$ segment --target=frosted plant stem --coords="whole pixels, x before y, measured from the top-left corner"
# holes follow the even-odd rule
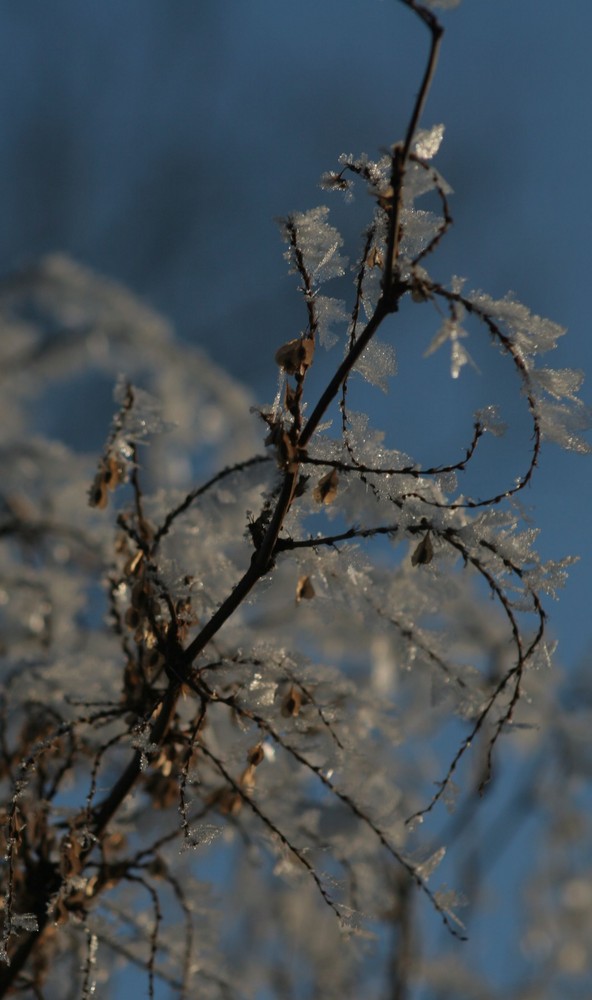
[[[38,896],[36,908],[37,929],[28,934],[11,957],[10,965],[0,966],[0,998],[6,994],[25,965],[31,952],[43,935],[51,914],[51,899],[59,890],[62,880],[56,867],[52,866],[44,879],[39,872],[38,880],[44,891]],[[95,813],[94,820],[90,826],[90,833],[98,839],[133,787],[141,772],[142,753],[137,751],[125,770]],[[171,682],[165,694],[150,734],[151,743],[160,744],[173,717],[181,686]],[[89,838],[89,845],[84,853],[88,856],[95,845],[95,840]]]
[[[383,295],[389,303],[397,293],[395,266],[398,257],[401,234],[400,220],[403,203],[403,187],[404,177],[413,139],[430,90],[437,63],[443,32],[443,28],[430,11],[416,4],[414,0],[402,0],[402,2],[417,14],[427,26],[431,34],[431,46],[422,81],[409,121],[403,147],[395,147],[392,156],[391,184],[394,196],[392,216],[389,225],[383,283]]]
[[[218,610],[186,649],[183,658],[183,667],[187,669],[239,606],[259,579],[268,572],[279,533],[292,501],[298,480],[298,470],[285,475],[283,486],[272,518],[259,549],[254,553],[250,566]]]

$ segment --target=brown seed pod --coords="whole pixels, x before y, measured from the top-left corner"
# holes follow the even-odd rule
[[[321,478],[313,491],[313,499],[319,503],[328,504],[333,502],[337,494],[337,489],[339,478],[336,468]]]
[[[303,696],[301,690],[294,685],[291,685],[282,702],[281,711],[282,716],[286,718],[291,717],[295,717],[299,715],[303,702]]]
[[[247,760],[250,766],[256,767],[263,761],[265,756],[262,744],[258,742],[254,747],[250,748],[247,754]]]
[[[275,358],[276,363],[289,375],[303,375],[306,370],[312,363],[314,352],[314,342],[311,337],[293,339],[284,344],[276,351]]]
[[[432,560],[433,556],[433,548],[429,530],[417,546],[411,556],[411,562],[413,566],[429,564]]]
[[[296,590],[296,602],[298,603],[302,600],[309,600],[315,597],[315,590],[309,576],[303,575],[298,579]]]

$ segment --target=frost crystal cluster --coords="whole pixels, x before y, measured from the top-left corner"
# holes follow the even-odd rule
[[[0,996],[63,997],[64,982],[75,976],[74,996],[107,995],[121,967],[139,968],[142,995],[193,997],[411,997],[474,997],[469,934],[475,885],[461,864],[473,856],[462,837],[477,830],[478,802],[508,753],[527,753],[535,722],[550,718],[549,642],[543,598],[561,587],[569,561],[542,564],[521,505],[545,437],[575,451],[587,451],[580,373],[546,367],[561,330],[508,297],[497,302],[458,278],[443,284],[428,268],[451,223],[449,187],[434,165],[444,126],[418,129],[443,32],[434,12],[455,3],[402,1],[429,29],[430,59],[404,138],[378,160],[347,155],[322,181],[328,197],[368,191],[369,223],[349,262],[326,205],[282,220],[287,260],[302,297],[303,328],[279,337],[265,362],[280,387],[274,402],[260,407],[200,354],[174,340],[166,325],[119,287],[55,256],[6,284],[0,296],[3,354],[0,614],[3,638],[0,748],[3,863]],[[426,394],[423,356],[440,363],[460,387],[498,356],[521,403],[530,441],[520,468],[510,468],[499,450],[514,431],[515,410],[487,394],[448,455],[409,455],[389,408],[403,382]],[[537,882],[526,950],[544,952],[547,982],[579,971],[583,931],[568,954],[545,923],[547,884]],[[420,310],[426,327],[415,371],[399,364],[397,352],[412,310]],[[115,382],[115,414],[101,422],[102,449],[78,440],[81,424],[96,434],[102,391]],[[568,916],[592,909],[584,887],[570,874],[561,902]],[[49,410],[56,420],[52,438],[39,431]]]

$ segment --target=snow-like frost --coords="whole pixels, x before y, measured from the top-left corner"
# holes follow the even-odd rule
[[[126,413],[122,432],[132,440],[136,442],[145,441],[148,437],[173,430],[175,425],[164,420],[162,414],[162,405],[152,394],[133,385],[133,404]],[[129,385],[127,378],[119,377],[114,390],[114,401],[121,406],[125,406]]]
[[[339,157],[339,162],[342,167],[350,167],[353,171],[366,177],[371,185],[378,189],[388,182],[392,165],[390,156],[384,156],[378,161],[372,160],[366,153],[362,153],[360,156],[356,157],[352,154],[341,154]]]
[[[440,229],[442,221],[440,217],[432,212],[420,210],[405,205],[401,213],[401,222],[403,230],[403,237],[401,241],[401,253],[408,258],[415,258],[434,238]]]
[[[537,563],[534,568],[526,570],[523,575],[523,579],[533,590],[545,593],[552,597],[557,599],[557,591],[565,586],[568,574],[568,567],[577,562],[579,558],[571,556],[557,561],[548,561],[541,564]]]
[[[209,846],[224,832],[222,827],[207,823],[202,823],[188,829],[184,836],[181,848],[181,852],[186,852],[190,850]]]
[[[440,864],[446,853],[446,848],[443,846],[438,849],[429,857],[424,861],[415,865],[415,870],[418,876],[427,882],[430,877]]]
[[[359,372],[369,383],[378,387],[384,392],[388,393],[388,379],[396,374],[396,361],[394,348],[390,345],[379,341],[375,336],[369,343],[360,356],[355,366],[355,370]]]
[[[464,925],[456,913],[456,909],[466,905],[466,901],[462,894],[458,893],[453,890],[444,887],[434,893],[434,898],[440,908],[459,928],[464,929]]]
[[[290,241],[289,225],[295,228],[297,247],[303,257],[304,265],[314,284],[318,285],[332,278],[344,276],[348,260],[338,253],[343,244],[343,239],[337,229],[328,223],[329,208],[324,205],[306,212],[293,214],[288,221],[288,228],[284,222],[284,231],[286,239]],[[295,248],[291,245],[284,255],[291,265],[291,273],[298,273]]]
[[[318,325],[319,338],[322,346],[328,349],[334,345],[338,339],[337,335],[333,331],[334,326],[346,323],[349,317],[343,300],[326,296],[317,295],[314,301],[315,309]]]
[[[494,405],[490,405],[475,412],[475,420],[479,422],[484,429],[496,437],[502,437],[505,433],[507,429],[507,424],[501,420],[498,407]]]
[[[543,390],[554,398],[559,399],[565,398],[580,404],[577,394],[581,389],[584,379],[583,371],[569,369],[555,369],[543,368],[534,370],[531,374],[531,381],[534,386]]]
[[[425,357],[429,356],[447,341],[450,342],[451,359],[450,364],[450,374],[453,379],[457,379],[463,367],[468,364],[475,368],[476,367],[469,353],[460,341],[468,336],[468,332],[454,319],[446,318],[438,332],[424,353]]]
[[[149,724],[144,724],[135,728],[131,743],[132,747],[141,753],[141,769],[145,771],[149,762],[149,757],[158,752],[159,746],[151,740],[151,729]]]
[[[448,195],[453,194],[453,189],[444,177],[431,165],[427,170],[424,164],[411,160],[408,165],[405,176],[403,196],[405,204],[409,207],[413,201],[421,196],[437,189],[441,194]]]
[[[510,293],[502,299],[496,300],[480,291],[467,296],[478,309],[506,327],[523,358],[529,358],[536,354],[542,354],[556,347],[558,338],[566,334],[566,329],[553,321],[539,317],[518,301]]]
[[[579,432],[588,429],[590,425],[590,415],[588,409],[582,405],[577,408],[564,404],[539,401],[537,409],[537,414],[542,437],[558,444],[563,448],[585,454],[590,453],[592,447],[582,436]]]
[[[10,917],[12,929],[15,931],[36,932],[38,929],[38,920],[34,913],[15,913],[13,912]]]
[[[439,149],[443,139],[445,128],[444,124],[438,124],[427,130],[419,130],[413,143],[413,150],[417,156],[423,159],[430,159],[434,157]]]

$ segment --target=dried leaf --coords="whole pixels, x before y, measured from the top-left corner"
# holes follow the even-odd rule
[[[375,193],[379,206],[387,213],[391,213],[393,206],[394,190],[393,186],[390,184],[379,189]]]
[[[80,840],[75,836],[66,835],[62,840],[60,846],[60,865],[61,873],[65,881],[79,874],[82,870],[82,850],[83,846]]]
[[[263,761],[265,756],[262,744],[258,743],[247,752],[247,760],[250,766],[256,767]]]
[[[298,481],[294,494],[295,498],[303,496],[307,489],[307,485],[310,478],[308,475],[300,475]],[[299,456],[306,459],[306,449],[299,449]]]
[[[89,506],[101,509],[105,509],[108,502],[108,494],[105,482],[101,472],[98,472],[89,491]]]
[[[124,618],[124,622],[126,627],[133,631],[137,629],[139,625],[141,620],[139,612],[134,607],[129,607],[126,612]]]
[[[252,792],[255,788],[256,774],[256,767],[250,764],[241,774],[239,781],[240,786],[248,793]]]
[[[304,575],[299,578],[296,589],[296,602],[298,603],[302,600],[311,600],[315,595],[315,591],[312,583],[308,575]]]
[[[96,474],[89,492],[89,505],[103,510],[107,506],[108,500],[108,491],[114,491],[124,477],[125,471],[122,465],[113,455],[109,455],[106,459],[101,460],[99,468]]]
[[[366,257],[366,262],[367,267],[372,268],[377,267],[382,268],[384,264],[383,254],[380,248],[374,245],[369,251]]]
[[[292,441],[289,432],[284,429],[280,423],[276,423],[271,426],[270,431],[265,441],[266,445],[274,446],[276,450],[278,464],[281,468],[290,471],[295,471],[298,464],[298,450]]]
[[[136,575],[136,574],[143,559],[144,555],[142,551],[138,550],[134,555],[129,558],[124,567],[124,576]]]
[[[298,392],[287,382],[285,392],[285,406],[287,411],[294,416],[297,412],[298,406]]]
[[[411,562],[413,566],[429,564],[432,560],[433,556],[433,548],[429,530],[417,546],[411,557]]]
[[[303,702],[303,695],[300,689],[294,685],[291,685],[287,693],[282,700],[281,713],[283,717],[295,717],[299,715]]]
[[[319,503],[328,504],[333,502],[337,494],[337,489],[339,478],[336,468],[321,478],[313,491],[313,499]]]
[[[222,788],[219,793],[215,795],[215,802],[220,813],[224,815],[230,815],[235,816],[240,812],[243,806],[243,800],[241,796],[238,792],[231,788]]]
[[[314,342],[312,338],[307,337],[305,338],[297,338],[286,343],[276,351],[275,358],[276,363],[289,375],[303,375],[306,370],[312,363],[314,352]]]
[[[120,462],[111,454],[107,459],[103,469],[103,481],[108,490],[114,491],[122,480],[124,475],[124,469]]]
[[[286,430],[282,434],[278,443],[278,460],[281,467],[285,468],[289,471],[296,471],[298,464],[298,451]]]

